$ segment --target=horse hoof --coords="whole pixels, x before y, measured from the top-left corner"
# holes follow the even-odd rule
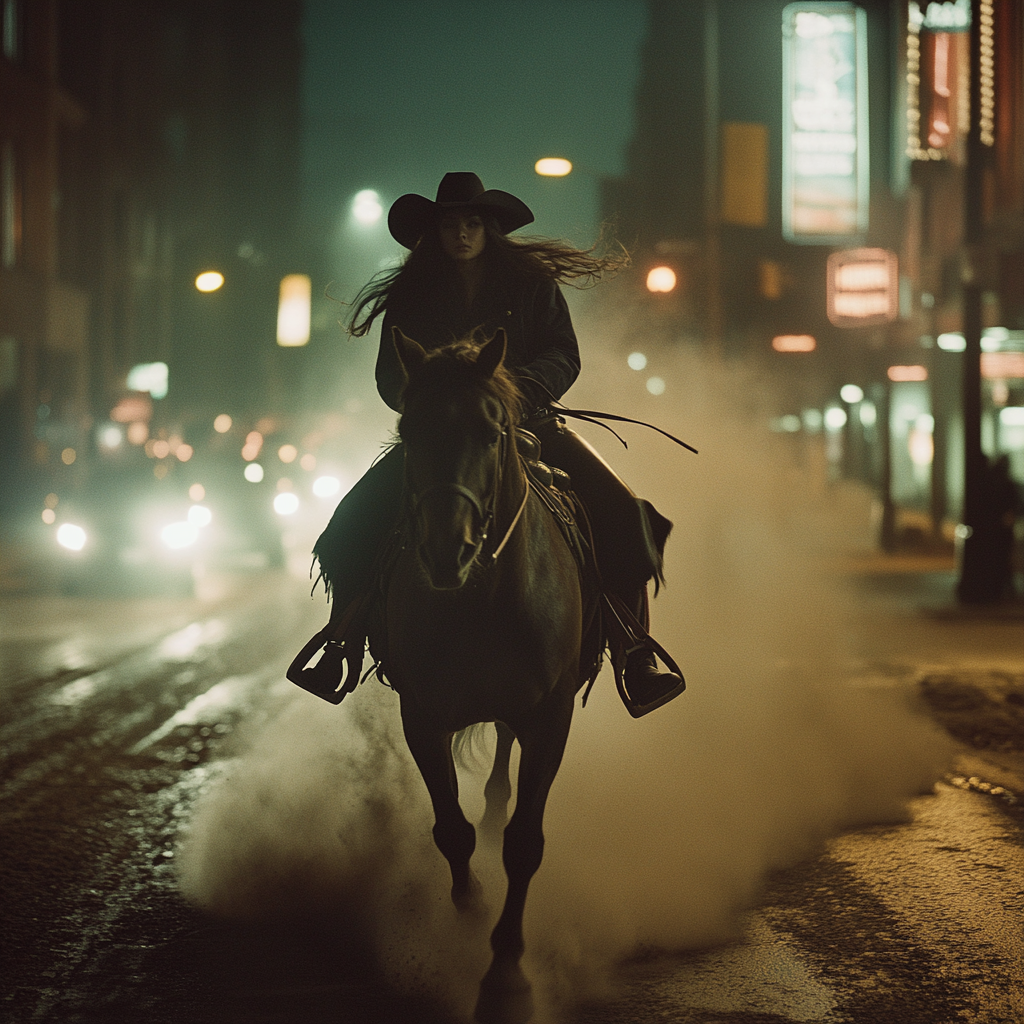
[[[534,1009],[531,985],[519,967],[496,971],[493,963],[481,983],[474,1019],[479,1024],[524,1024],[532,1018]]]

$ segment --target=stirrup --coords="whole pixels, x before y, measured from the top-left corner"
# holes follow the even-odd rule
[[[686,684],[681,672],[673,665],[673,670],[666,672],[659,671],[654,660],[654,651],[645,643],[632,653],[650,655],[651,659],[644,666],[655,679],[675,679],[675,683],[645,703],[641,704],[639,698],[631,692],[628,678],[631,673],[629,666],[630,656],[627,656],[622,675],[622,685],[618,687],[621,699],[632,717],[639,718],[663,706],[685,691]]]
[[[333,705],[339,705],[346,695],[354,690],[359,681],[360,674],[358,670],[354,671],[344,646],[333,639],[333,631],[328,625],[309,639],[290,665],[286,673],[288,680]],[[337,648],[341,653],[341,671],[337,674],[331,670],[327,661],[329,647]],[[312,668],[306,667],[310,661],[323,648],[325,656]]]
[[[666,704],[685,690],[685,677],[675,661],[659,642],[653,638],[644,626],[616,594],[607,590],[602,593],[605,606],[610,613],[608,624],[612,627],[610,632],[617,641],[618,653],[612,658],[616,687],[621,700],[632,717],[639,718]],[[631,655],[642,650],[661,659],[671,673],[679,677],[679,684],[646,705],[641,705],[629,692],[625,680],[627,662]]]

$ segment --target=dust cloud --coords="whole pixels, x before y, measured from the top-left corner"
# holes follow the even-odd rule
[[[615,964],[639,949],[684,949],[736,938],[769,873],[815,853],[829,836],[856,825],[901,819],[908,798],[929,789],[947,762],[949,747],[904,691],[858,687],[852,670],[853,604],[834,565],[853,546],[869,546],[869,498],[853,486],[827,485],[813,447],[795,452],[792,438],[770,434],[764,380],[754,369],[706,361],[684,346],[653,346],[644,372],[627,370],[628,335],[581,318],[581,337],[608,339],[566,402],[648,419],[699,448],[699,457],[640,427],[624,427],[629,451],[598,428],[580,428],[632,485],[677,523],[667,554],[667,586],[653,603],[653,631],[685,670],[689,690],[670,705],[636,722],[622,709],[607,671],[577,715],[546,819],[547,850],[527,907],[527,965],[541,1002],[537,1021],[556,1020],[576,1001],[612,991]],[[353,939],[370,945],[391,982],[438,1000],[458,1016],[469,1016],[487,959],[488,920],[459,921],[448,900],[448,868],[432,845],[429,801],[401,738],[396,695],[369,682],[336,710],[299,691],[283,696],[280,714],[250,731],[249,742],[200,801],[177,859],[184,895],[215,913],[245,917],[326,912],[351,922]],[[481,846],[474,861],[495,915],[504,893],[499,852]],[[482,812],[483,759],[478,770],[463,770],[464,805],[474,821]],[[665,382],[664,394],[651,395],[644,384],[655,374]]]

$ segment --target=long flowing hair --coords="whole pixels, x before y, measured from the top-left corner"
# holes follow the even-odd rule
[[[579,249],[562,240],[537,237],[512,238],[502,233],[495,219],[483,214],[486,241],[482,257],[488,276],[514,279],[546,279],[580,288],[594,286],[604,275],[615,273],[629,264],[629,255],[619,243],[612,243],[606,247],[604,233],[594,245],[587,249]],[[427,230],[399,267],[379,273],[364,286],[353,301],[348,323],[348,332],[356,337],[366,335],[376,319],[386,311],[390,297],[396,290],[428,288],[456,275],[455,262],[447,257],[441,246],[438,231]]]

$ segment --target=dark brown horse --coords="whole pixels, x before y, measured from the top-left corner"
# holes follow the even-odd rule
[[[513,736],[522,747],[515,810],[504,831],[503,860],[509,882],[504,907],[491,936],[493,959],[482,981],[476,1011],[477,1021],[520,1024],[532,1015],[531,987],[520,966],[524,949],[523,918],[529,883],[541,864],[544,842],[542,823],[548,794],[561,762],[574,709],[574,698],[589,673],[580,649],[593,602],[584,594],[576,561],[555,520],[531,485],[515,445],[515,429],[520,415],[518,391],[504,366],[505,332],[480,345],[463,342],[429,353],[396,330],[394,342],[408,379],[399,431],[404,446],[409,532],[388,584],[384,633],[370,649],[400,697],[403,726],[408,745],[428,789],[435,814],[434,840],[451,867],[453,903],[462,911],[479,904],[481,889],[470,867],[477,834],[460,807],[452,744],[455,733],[477,723],[497,723],[498,739],[495,766],[487,786],[485,824],[504,824],[509,796],[508,765]]]

